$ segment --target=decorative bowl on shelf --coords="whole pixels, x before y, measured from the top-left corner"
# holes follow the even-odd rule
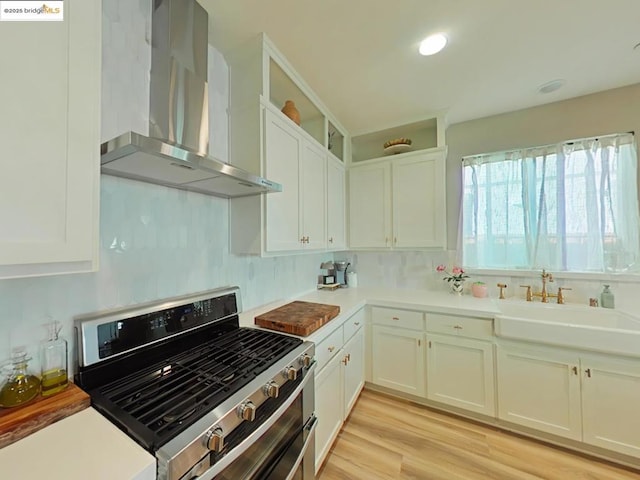
[[[411,150],[411,146],[412,142],[411,139],[405,138],[397,138],[399,139],[390,140],[384,143],[383,147],[385,154],[392,154],[403,153]]]

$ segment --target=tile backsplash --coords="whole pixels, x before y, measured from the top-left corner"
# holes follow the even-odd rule
[[[11,348],[25,344],[33,357],[32,367],[38,371],[37,344],[47,336],[46,323],[56,320],[63,324],[62,335],[71,341],[73,317],[77,315],[230,285],[238,285],[241,289],[244,310],[272,301],[293,296],[315,288],[320,263],[333,255],[324,253],[269,258],[230,255],[228,242],[229,214],[228,200],[119,178],[101,175],[100,271],[93,273],[5,280],[0,281],[0,359],[8,358]],[[75,358],[75,346],[70,341],[70,358]]]

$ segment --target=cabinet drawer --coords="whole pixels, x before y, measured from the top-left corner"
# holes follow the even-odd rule
[[[344,339],[345,343],[361,328],[363,327],[365,320],[365,313],[364,308],[353,315],[343,324],[344,332]]]
[[[372,307],[372,322],[373,324],[397,327],[422,331],[424,328],[423,315],[425,315],[421,312],[393,309],[377,307]]]
[[[451,335],[455,335],[473,338],[487,339],[493,337],[492,320],[467,317],[427,313],[426,315],[426,328],[428,332],[442,333]]]
[[[341,326],[334,331],[317,345],[316,350],[317,371],[320,371],[329,361],[343,346],[343,327]]]

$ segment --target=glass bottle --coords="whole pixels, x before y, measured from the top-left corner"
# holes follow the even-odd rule
[[[14,407],[29,401],[36,397],[40,390],[40,380],[32,374],[28,373],[27,368],[28,362],[32,358],[28,358],[24,349],[15,349],[12,353],[11,363],[13,367],[0,388],[0,407]]]
[[[67,387],[68,383],[67,354],[67,342],[59,336],[60,327],[59,328],[56,322],[50,324],[49,340],[42,343],[40,351],[42,394],[44,397],[52,395],[61,391]]]
[[[604,308],[611,308],[611,309],[615,308],[615,298],[613,292],[610,290],[609,285],[604,285],[603,292],[602,290],[601,297],[600,306]]]

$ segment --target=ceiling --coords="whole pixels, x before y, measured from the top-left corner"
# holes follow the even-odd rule
[[[640,48],[633,50],[640,41],[640,0],[231,0],[198,0],[210,13],[210,42],[225,54],[263,30],[342,124],[354,135],[422,120],[444,109],[449,124],[547,103],[640,82]],[[426,36],[441,31],[450,38],[447,48],[435,56],[423,57],[417,53],[419,41]],[[558,78],[566,79],[566,85],[555,92],[543,95],[537,92],[538,86]]]

